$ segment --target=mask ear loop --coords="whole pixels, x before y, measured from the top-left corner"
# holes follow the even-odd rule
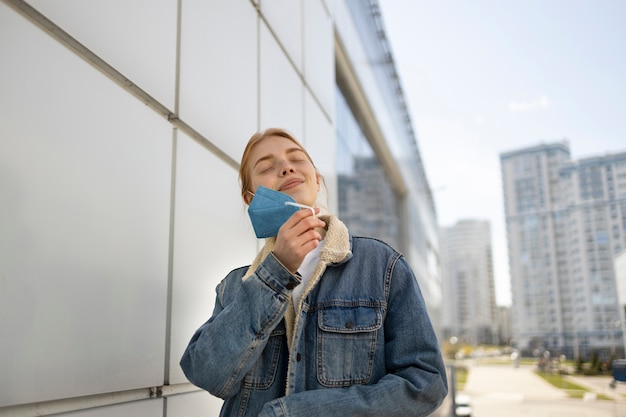
[[[245,191],[252,196],[253,199],[255,195],[256,194],[248,190]],[[248,206],[251,203],[244,198],[244,200]]]
[[[311,210],[313,217],[316,218],[315,211],[313,207],[302,204],[301,204],[294,202],[288,201],[283,204],[288,205],[289,205],[297,207],[304,209],[308,209]]]

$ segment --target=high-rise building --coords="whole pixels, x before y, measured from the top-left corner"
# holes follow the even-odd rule
[[[626,153],[587,158],[576,161],[571,160],[568,142],[563,142],[536,146],[501,154],[501,159],[512,290],[512,316],[514,340],[517,347],[528,352],[547,350],[567,356],[589,358],[594,351],[604,359],[616,352],[616,341],[622,338],[622,328],[617,299],[613,257],[624,248],[626,223]],[[618,347],[617,351],[623,355],[623,347]]]
[[[440,228],[440,250],[443,290],[446,306],[443,310],[443,327],[445,339],[455,336],[463,343],[473,345],[498,343],[498,328],[495,295],[490,222],[482,220],[460,220],[454,226]]]

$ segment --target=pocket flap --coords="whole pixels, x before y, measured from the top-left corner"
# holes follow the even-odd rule
[[[321,309],[318,320],[318,324],[321,330],[330,332],[349,333],[374,331],[381,327],[382,323],[382,313],[380,307],[364,306],[334,306]]]

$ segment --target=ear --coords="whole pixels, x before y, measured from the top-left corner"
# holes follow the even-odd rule
[[[250,205],[251,202],[253,197],[254,197],[254,193],[248,190],[247,189],[244,193],[243,191],[242,197],[246,205]]]

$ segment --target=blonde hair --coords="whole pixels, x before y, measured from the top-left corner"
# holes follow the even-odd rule
[[[288,131],[282,128],[269,128],[262,132],[258,132],[252,135],[247,144],[242,155],[239,170],[239,178],[241,189],[241,196],[247,204],[251,191],[251,184],[250,155],[253,149],[257,144],[270,137],[280,137],[285,138],[291,141],[301,149],[313,166],[321,182],[325,186],[324,179],[315,165],[311,157],[306,150],[296,138]]]

